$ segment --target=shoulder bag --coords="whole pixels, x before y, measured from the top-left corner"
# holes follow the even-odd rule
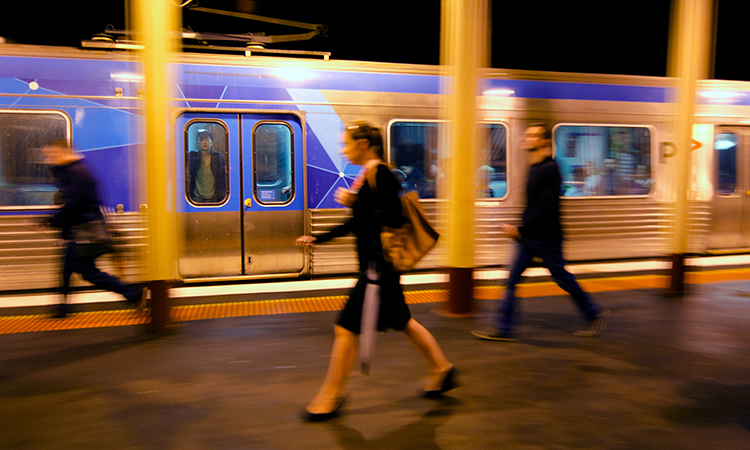
[[[416,263],[436,245],[439,234],[429,222],[419,199],[417,192],[412,191],[399,196],[402,206],[402,213],[404,220],[403,226],[399,228],[392,228],[384,226],[381,229],[381,241],[384,259],[390,263],[396,272],[406,272],[412,269]],[[378,165],[371,169],[367,175],[368,182],[372,190],[377,191],[376,178]]]
[[[77,225],[72,228],[73,234],[73,239],[79,258],[84,259],[94,259],[104,254],[113,252],[114,248],[104,220],[100,219],[87,222]]]

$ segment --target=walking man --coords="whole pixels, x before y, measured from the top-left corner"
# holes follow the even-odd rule
[[[516,341],[518,334],[516,329],[518,312],[515,295],[515,288],[534,257],[539,257],[550,272],[553,279],[560,287],[571,295],[586,322],[586,327],[574,334],[578,336],[596,337],[604,331],[610,311],[596,305],[581,288],[572,274],[566,270],[562,252],[562,229],[560,219],[560,204],[561,178],[557,164],[552,157],[551,140],[551,133],[548,127],[542,124],[534,124],[527,128],[522,139],[522,149],[528,152],[530,166],[527,184],[527,205],[523,215],[523,223],[521,227],[503,224],[502,231],[508,236],[516,241],[515,251],[506,287],[505,297],[495,317],[494,328],[489,330],[476,330],[471,333],[480,339],[502,341]]]
[[[115,277],[99,270],[95,264],[96,255],[88,255],[81,251],[76,243],[74,230],[76,226],[95,221],[103,221],[100,199],[96,181],[90,172],[82,155],[74,152],[66,140],[55,140],[43,149],[51,171],[55,178],[58,187],[61,207],[48,219],[50,225],[61,230],[62,236],[66,243],[64,253],[61,293],[63,297],[62,303],[58,304],[53,314],[53,318],[64,318],[71,312],[67,299],[70,289],[70,278],[73,273],[79,273],[83,278],[101,289],[113,291],[123,296],[129,306],[143,307],[146,296],[146,288],[123,283]]]

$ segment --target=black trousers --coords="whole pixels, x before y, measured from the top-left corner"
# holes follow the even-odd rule
[[[67,296],[70,290],[70,279],[73,273],[79,273],[83,279],[93,284],[98,288],[118,293],[127,299],[131,299],[140,294],[141,288],[136,286],[123,283],[115,277],[99,270],[96,266],[94,258],[81,258],[76,250],[76,244],[72,242],[66,246],[64,257],[62,288],[63,302],[67,304]]]

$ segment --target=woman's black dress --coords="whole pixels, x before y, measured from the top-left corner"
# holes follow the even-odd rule
[[[324,234],[317,236],[316,243],[320,244],[352,232],[356,235],[360,274],[357,284],[351,292],[349,298],[336,323],[340,326],[356,334],[360,332],[361,317],[367,280],[365,273],[373,260],[380,277],[380,307],[378,323],[378,330],[383,331],[389,328],[397,330],[403,330],[411,317],[400,283],[400,274],[394,271],[391,265],[383,259],[380,238],[381,226],[397,228],[403,225],[401,202],[399,196],[400,187],[398,182],[385,165],[381,164],[377,167],[376,183],[378,188],[374,191],[366,181],[362,186],[356,200],[352,206],[352,217],[345,223]]]

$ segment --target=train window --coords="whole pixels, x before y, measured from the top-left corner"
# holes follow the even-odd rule
[[[229,184],[227,183],[228,133],[224,125],[218,122],[191,122],[185,131],[185,142],[186,156],[185,160],[186,180],[186,195],[190,202],[198,206],[214,206],[224,203],[229,197]]]
[[[575,126],[563,125],[555,128],[553,137],[555,152],[555,159],[559,165],[563,183],[561,195],[568,197],[638,195],[646,195],[650,192],[653,181],[651,170],[651,130],[645,127],[611,126]]]
[[[397,175],[401,180],[403,189],[409,191],[416,190],[421,198],[435,198],[438,172],[438,122],[393,122],[390,127],[390,154],[391,160],[397,171]]]
[[[255,127],[253,134],[253,152],[255,179],[254,190],[256,200],[261,204],[279,204],[288,203],[294,197],[293,168],[293,163],[292,129],[285,123],[273,123],[263,122]]]
[[[738,143],[736,134],[729,132],[725,132],[716,134],[714,141],[714,149],[716,154],[717,166],[717,178],[716,193],[722,195],[731,195],[736,191],[737,185],[737,147]]]
[[[479,197],[492,198],[499,198],[504,197],[507,191],[506,148],[506,127],[501,124],[483,124],[486,133],[481,133],[487,140],[487,145],[482,147],[481,154],[483,163],[479,168],[477,173],[478,193]]]
[[[49,173],[49,168],[41,149],[53,139],[68,139],[69,119],[61,113],[53,112],[32,112],[0,111],[0,206],[49,206],[54,204],[54,197],[57,190]]]
[[[416,190],[423,199],[436,197],[437,179],[439,175],[438,156],[438,122],[393,122],[390,127],[390,158],[396,169],[396,174],[401,180],[403,189],[407,191]],[[478,195],[482,197],[500,198],[506,195],[507,189],[506,149],[507,131],[503,124],[482,124],[485,132],[480,134],[486,137],[485,144],[480,151],[482,163],[477,171]]]

